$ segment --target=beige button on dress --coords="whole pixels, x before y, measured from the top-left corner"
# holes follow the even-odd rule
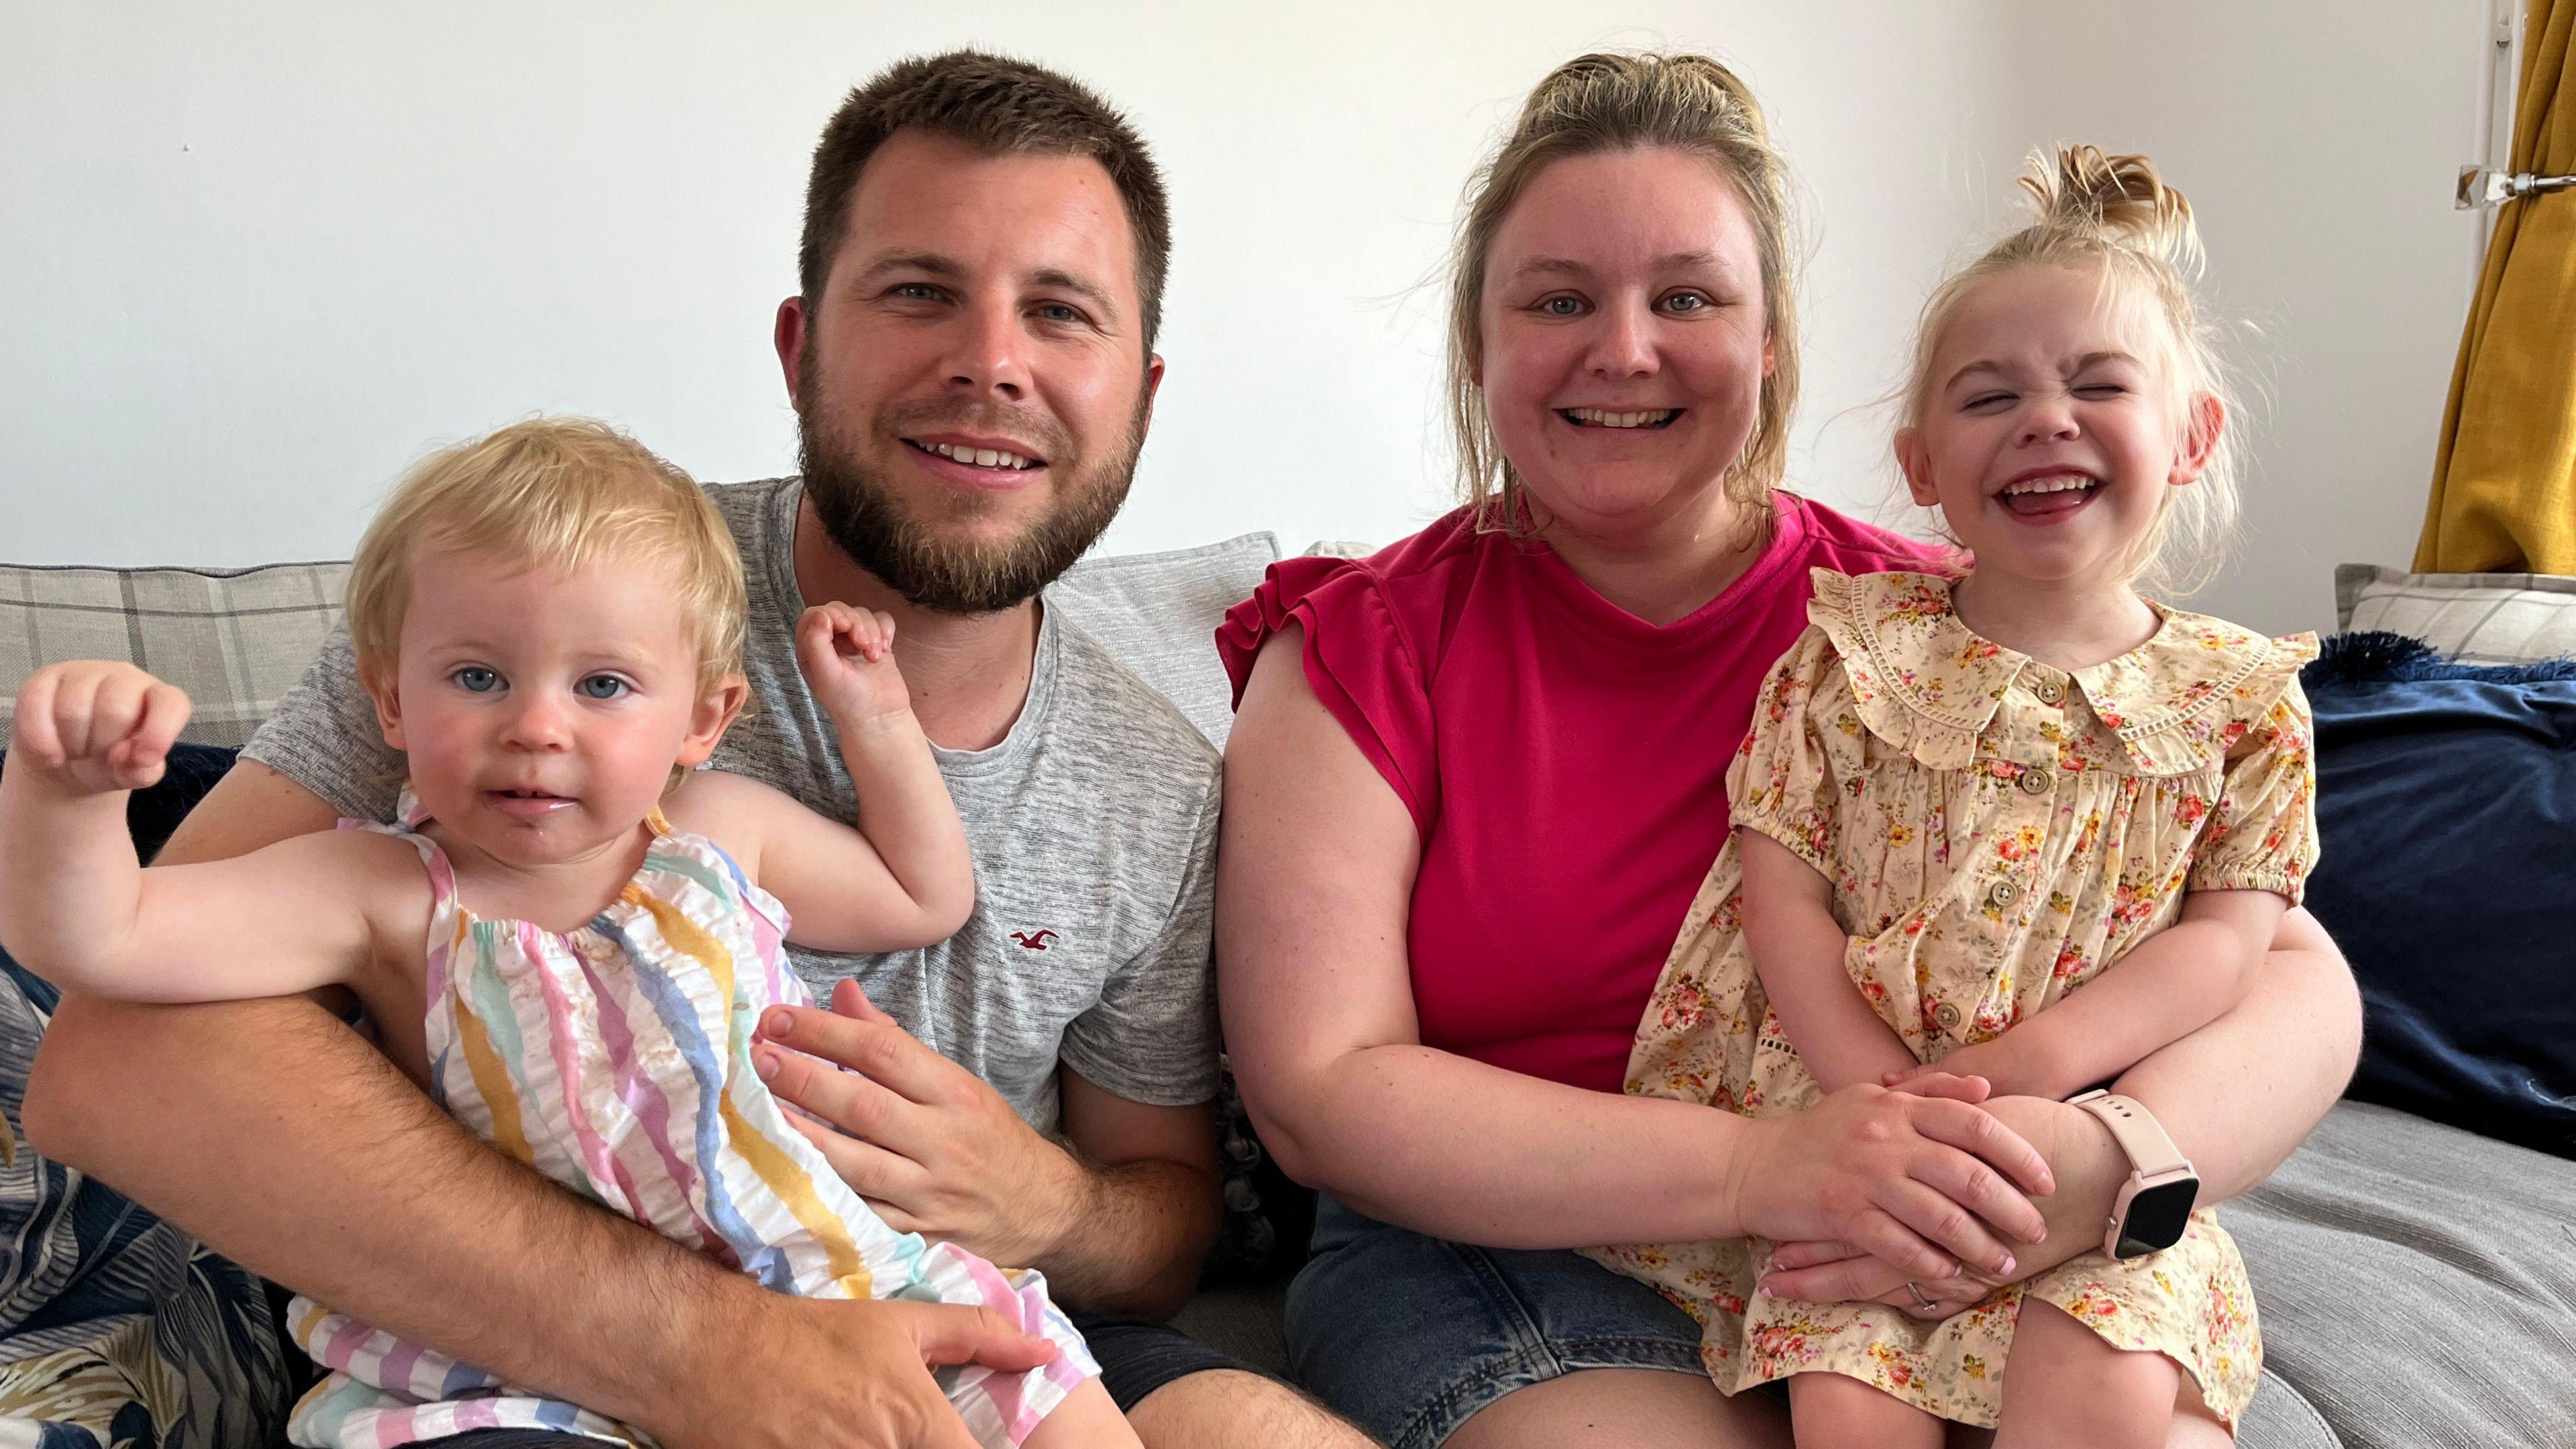
[[[2317,652],[2313,635],[2273,640],[2209,618],[2158,608],[2162,627],[2134,652],[2070,675],[1975,636],[1952,613],[1947,579],[1905,572],[1852,577],[1816,569],[1809,630],[1770,675],[1728,784],[1735,825],[1780,840],[1830,879],[1853,984],[1922,1061],[1998,1035],[2083,984],[2177,915],[2186,890],[2271,890],[2296,902],[2316,857],[2309,716],[2296,673]],[[1994,1425],[2013,1324],[2024,1293],[2057,1306],[2119,1347],[2170,1354],[2232,1428],[2259,1376],[2260,1350],[2252,1295],[2233,1242],[2204,1208],[2174,1249],[2122,1262],[2091,1252],[1935,1324],[1874,1304],[1814,1305],[1769,1299],[1753,1286],[1772,1245],[1754,1240],[1618,1247],[1594,1255],[1664,1291],[1703,1323],[1703,1363],[1728,1392],[1803,1371],[1844,1372],[1954,1422]],[[1820,1092],[1770,1009],[1739,930],[1739,855],[1731,842],[1710,870],[1648,1004],[1626,1089],[1767,1117],[1807,1107]]]

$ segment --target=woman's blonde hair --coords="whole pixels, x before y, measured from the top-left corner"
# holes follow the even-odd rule
[[[2235,528],[2238,511],[2238,468],[2233,437],[2237,400],[2211,324],[2199,312],[2190,287],[2201,271],[2204,257],[2189,202],[2144,155],[2107,155],[2089,144],[2032,153],[2020,182],[2034,219],[1941,283],[1924,306],[1903,401],[1902,427],[1919,428],[1930,402],[1935,354],[1942,334],[1970,292],[1997,275],[2034,267],[2099,268],[2106,305],[2142,298],[2162,325],[2173,415],[2188,429],[2190,400],[2204,394],[2218,399],[2225,417],[2200,476],[2188,487],[2166,489],[2155,525],[2132,552],[2130,578],[2159,589],[2188,595],[2214,576]]]
[[[673,568],[675,601],[697,654],[697,685],[703,696],[739,672],[747,615],[743,569],[732,535],[712,502],[688,475],[616,429],[592,419],[536,418],[434,453],[413,467],[395,487],[359,542],[347,583],[346,622],[362,676],[390,679],[410,595],[413,563],[424,549],[450,549],[494,556],[530,568],[569,574],[604,558],[661,562]]]
[[[1795,231],[1786,163],[1771,140],[1761,108],[1741,79],[1718,61],[1698,54],[1591,54],[1568,61],[1542,80],[1527,98],[1512,132],[1468,183],[1466,208],[1453,249],[1447,386],[1463,495],[1481,529],[1525,527],[1519,481],[1500,445],[1475,373],[1485,345],[1481,310],[1493,243],[1506,218],[1538,173],[1557,160],[1627,149],[1668,148],[1708,157],[1737,192],[1755,231],[1772,368],[1761,386],[1754,427],[1722,483],[1727,497],[1760,528],[1768,525],[1767,497],[1785,473],[1788,422],[1795,403],[1799,372],[1793,271]]]

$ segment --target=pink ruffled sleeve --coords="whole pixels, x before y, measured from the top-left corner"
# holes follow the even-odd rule
[[[1420,834],[1427,835],[1440,806],[1433,717],[1425,674],[1376,575],[1360,560],[1301,556],[1274,563],[1252,597],[1230,610],[1215,636],[1238,706],[1255,659],[1268,639],[1292,622],[1303,628],[1305,673],[1313,692],[1406,805]]]

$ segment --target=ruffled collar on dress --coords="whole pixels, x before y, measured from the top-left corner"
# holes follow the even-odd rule
[[[2317,653],[2313,634],[2273,639],[2222,621],[2152,604],[2162,622],[2154,635],[2135,650],[2084,670],[2059,671],[1972,633],[1951,607],[1951,579],[1923,573],[1891,572],[1852,576],[1817,567],[1808,618],[1829,636],[1840,654],[1863,721],[1871,730],[1930,768],[1963,769],[1976,759],[1977,745],[2020,680],[2036,703],[2079,695],[2139,775],[2176,775],[2216,765],[2241,731],[2228,729],[2230,722],[2259,716],[2294,682],[2299,668]]]

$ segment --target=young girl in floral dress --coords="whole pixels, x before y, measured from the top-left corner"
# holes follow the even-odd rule
[[[2009,1093],[2067,1097],[2115,1076],[2234,1005],[2316,859],[2308,714],[2296,679],[2314,639],[2276,639],[2146,601],[2134,586],[2166,560],[2211,561],[2233,509],[2222,386],[2186,283],[2199,255],[2188,204],[2144,160],[2077,147],[2034,162],[2035,220],[1943,285],[1926,306],[1895,449],[1914,501],[1938,509],[1975,564],[1955,575],[1815,573],[1810,629],[1774,669],[1728,782],[1735,832],[1695,902],[1642,1021],[1626,1088],[1755,1115],[1789,1114],[1850,1083],[1899,1084],[1931,1062]],[[1665,1291],[1704,1323],[1703,1363],[1727,1391],[1786,1378],[1798,1444],[1941,1445],[1946,1421],[1999,1428],[1998,1444],[2226,1442],[2260,1372],[2253,1300],[2234,1244],[2203,1208],[2170,1248],[2127,1259],[2091,1252],[1941,1319],[1871,1303],[1812,1305],[1770,1298],[1757,1284],[1774,1245],[1741,1240],[1604,1249],[1601,1258]]]

